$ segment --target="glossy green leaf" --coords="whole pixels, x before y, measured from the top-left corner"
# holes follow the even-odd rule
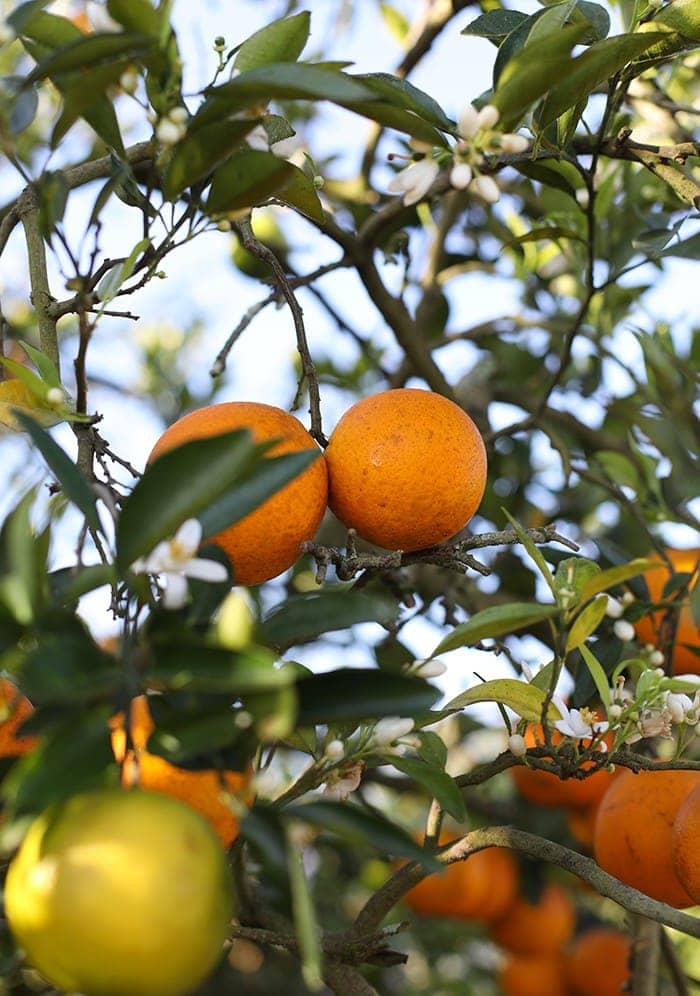
[[[163,186],[166,197],[173,200],[188,187],[205,178],[233,152],[242,145],[245,138],[258,122],[259,118],[254,117],[213,122],[202,127],[190,129],[184,139],[176,145],[171,159],[166,170]]]
[[[51,147],[56,148],[69,130],[79,118],[90,119],[101,122],[100,127],[111,129],[105,134],[110,134],[116,127],[116,117],[113,125],[106,108],[113,106],[105,93],[109,87],[117,84],[122,74],[131,64],[130,58],[124,58],[77,73],[73,73],[60,78],[57,84],[63,96],[62,112],[51,133]]]
[[[597,629],[605,615],[607,603],[607,597],[600,597],[590,602],[576,618],[568,633],[565,649],[566,654],[573,650],[582,646],[585,642]]]
[[[63,605],[70,605],[89,592],[109,584],[116,584],[116,572],[112,564],[96,564],[92,565],[63,568],[51,572],[48,577],[53,600],[57,603]]]
[[[299,680],[297,686],[299,701],[298,727],[343,722],[356,722],[390,716],[409,716],[429,710],[441,695],[440,691],[419,678],[389,674],[373,669],[360,669],[343,668]]]
[[[428,790],[431,796],[438,802],[442,809],[459,822],[463,822],[466,818],[466,809],[463,797],[460,790],[452,777],[444,771],[421,760],[402,756],[396,756],[391,759],[392,765]]]
[[[535,685],[513,679],[497,679],[476,685],[449,701],[444,708],[448,710],[459,710],[476,703],[487,702],[496,702],[508,707],[520,716],[530,722],[538,722],[541,718],[546,692]],[[550,719],[557,720],[562,717],[554,704],[550,703],[547,714]]]
[[[295,676],[274,666],[274,659],[268,651],[251,649],[243,653],[238,653],[219,647],[207,645],[192,639],[191,635],[184,633],[177,642],[165,643],[153,642],[151,649],[151,656],[143,672],[150,682],[173,691],[185,689],[198,692],[227,693],[233,697],[253,692],[262,692],[292,686]]]
[[[276,199],[293,207],[298,211],[320,224],[324,222],[324,211],[316,188],[311,177],[300,168],[291,164],[292,168],[290,176],[286,183],[275,195]]]
[[[700,4],[695,0],[673,0],[673,2],[665,5],[654,14],[654,21],[668,26],[692,41],[700,42]]]
[[[287,818],[296,819],[335,833],[350,840],[355,840],[364,845],[368,844],[391,856],[408,858],[435,869],[440,867],[439,863],[431,856],[404,830],[379,814],[376,810],[371,812],[350,802],[341,803],[321,801],[315,801],[288,806],[285,811]]]
[[[455,125],[435,99],[406,80],[387,73],[372,73],[370,74],[357,74],[353,78],[371,89],[384,101],[401,107],[417,115],[440,130],[452,131]]]
[[[528,20],[528,15],[516,10],[496,9],[482,14],[472,21],[462,30],[461,34],[483,37],[493,41],[498,44],[509,34]]]
[[[86,522],[90,529],[99,532],[101,528],[97,510],[95,494],[83,475],[66,453],[36,421],[24,413],[18,412],[17,416],[59,483],[66,497],[78,507],[85,517]]]
[[[374,93],[344,73],[313,65],[293,63],[274,63],[244,72],[231,81],[207,91],[207,100],[197,116],[201,124],[211,120],[218,120],[235,111],[263,101],[267,102],[272,99],[295,100],[299,99],[328,100],[338,103],[351,103],[374,99]]]
[[[657,561],[641,558],[635,558],[630,562],[609,568],[591,577],[580,590],[579,598],[582,603],[593,597],[599,593],[605,591],[633,577],[652,569],[659,569],[662,565]]]
[[[548,618],[556,616],[560,611],[558,606],[527,603],[513,603],[504,605],[489,607],[476,613],[466,622],[457,626],[454,630],[441,640],[430,657],[465,646],[471,646],[484,639],[495,638],[512,633]]]
[[[587,558],[575,556],[563,558],[557,566],[554,576],[554,586],[558,596],[571,606],[574,602],[568,600],[572,598],[567,592],[573,592],[576,597],[576,603],[579,599],[581,591],[588,581],[600,573],[599,565]]]
[[[282,189],[291,177],[293,168],[291,164],[269,152],[246,148],[237,152],[216,170],[207,201],[207,212],[212,213],[227,212],[257,205]]]
[[[507,130],[517,125],[529,107],[569,74],[572,61],[570,54],[575,45],[580,42],[587,29],[585,24],[565,26],[552,35],[525,47],[512,59],[503,68],[491,101],[501,112],[500,126]]]
[[[199,515],[205,537],[211,536],[238,521],[258,507],[317,460],[322,458],[320,450],[311,449],[298,452],[289,453],[274,457],[267,457],[248,470],[243,470],[235,485],[215,499]]]
[[[62,46],[43,59],[27,78],[27,85],[49,77],[55,80],[78,70],[82,71],[104,63],[110,63],[122,57],[133,60],[142,58],[151,52],[153,47],[153,38],[139,33],[109,33],[86,36],[79,32],[79,37],[74,41]]]
[[[125,28],[129,32],[136,32],[155,36],[159,35],[161,28],[161,13],[155,9],[149,0],[107,0],[107,9],[111,17]]]
[[[601,664],[591,650],[583,642],[578,649],[586,665],[595,685],[599,697],[603,705],[606,709],[610,702],[610,686],[604,670]]]
[[[125,500],[117,527],[118,562],[124,570],[138,558],[151,552],[158,542],[172,536],[186,519],[198,516],[233,485],[260,457],[266,446],[255,446],[248,430],[238,430],[219,436],[193,441],[163,455],[149,466],[129,497]]]
[[[591,34],[584,37],[583,44],[590,44],[595,41],[605,39],[609,33],[611,24],[609,12],[602,5],[586,0],[578,0],[572,14],[572,19],[575,23],[584,18],[591,27]]]
[[[156,727],[148,740],[148,750],[179,766],[195,771],[221,764],[230,770],[244,770],[254,749],[250,731],[240,729],[234,722],[236,716],[228,696],[204,697],[167,693],[149,697],[149,707]]]
[[[40,635],[37,644],[26,656],[21,666],[20,683],[23,691],[36,706],[78,705],[101,700],[117,692],[123,681],[123,675],[114,658],[102,651],[81,627],[70,619],[65,625]]]
[[[282,652],[292,646],[302,644],[330,632],[347,629],[356,624],[367,622],[376,622],[385,627],[390,627],[396,620],[398,609],[396,602],[356,591],[349,591],[344,586],[339,590],[327,589],[291,596],[268,613],[261,624],[260,637],[264,643]]]
[[[29,2],[20,4],[7,16],[6,21],[7,25],[18,35],[24,34],[27,27],[40,16],[44,14],[43,10],[52,0],[29,0]],[[67,19],[55,17],[55,15],[44,15],[55,20],[64,20],[68,23]],[[71,24],[71,28],[75,28],[76,32],[80,30]]]
[[[418,749],[418,754],[426,763],[438,768],[444,769],[447,761],[447,747],[442,738],[436,732],[429,730],[422,730],[416,734],[420,741],[420,746]]]
[[[539,182],[545,186],[560,190],[565,193],[574,200],[576,200],[576,189],[556,168],[558,164],[546,165],[539,162],[522,161],[513,164],[514,168],[521,174]]]
[[[365,101],[361,102],[342,102],[342,106],[356,113],[369,118],[386,127],[392,128],[435,146],[447,147],[448,143],[442,132],[436,129],[422,118],[410,111],[389,103],[378,101]]]
[[[639,34],[619,35],[598,42],[571,63],[566,73],[556,85],[552,86],[539,116],[540,126],[544,128],[566,110],[581,100],[584,95],[589,94],[662,37],[654,33]]]
[[[150,239],[144,238],[135,245],[124,262],[118,263],[109,270],[98,284],[96,291],[96,296],[103,306],[115,298],[123,285],[132,275],[139,257],[151,246]]]
[[[50,387],[55,387],[60,389],[62,387],[59,375],[56,367],[54,363],[45,353],[23,340],[19,340],[20,344],[25,352],[37,369],[44,383]]]
[[[506,509],[502,509],[505,516],[514,530],[523,546],[536,565],[543,579],[556,597],[556,590],[551,571],[546,561],[542,552],[518,521],[512,517]]]
[[[236,54],[234,66],[241,73],[272,63],[294,63],[301,54],[309,37],[310,25],[310,15],[307,10],[298,14],[276,20],[266,25],[244,41]]]

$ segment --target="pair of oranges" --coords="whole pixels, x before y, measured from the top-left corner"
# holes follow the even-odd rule
[[[341,522],[377,546],[409,552],[438,545],[456,535],[475,514],[484,493],[487,470],[486,452],[480,432],[466,413],[453,402],[428,390],[392,389],[364,399],[348,410],[338,424],[323,456],[244,519],[210,538],[230,556],[237,584],[250,585],[274,578],[298,560],[303,542],[314,538],[328,503]],[[153,448],[149,461],[187,442],[239,429],[250,429],[255,443],[277,441],[268,454],[275,456],[319,447],[297,418],[276,407],[258,403],[232,402],[208,406],[184,416],[166,430]]]

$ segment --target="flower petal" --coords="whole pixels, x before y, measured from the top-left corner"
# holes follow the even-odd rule
[[[226,581],[228,577],[228,573],[224,565],[214,560],[202,558],[193,558],[184,565],[184,572],[186,576],[207,582],[213,583]]]
[[[182,608],[186,604],[188,593],[188,588],[186,579],[183,574],[169,573],[165,575],[166,581],[166,587],[162,597],[162,604],[165,609],[173,610]]]
[[[175,536],[175,542],[194,554],[200,545],[202,537],[202,527],[200,522],[195,518],[191,518],[182,523]]]

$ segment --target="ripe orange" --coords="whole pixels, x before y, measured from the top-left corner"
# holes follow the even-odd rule
[[[590,929],[576,937],[564,954],[564,972],[571,996],[620,996],[624,985],[629,979],[630,973],[631,942],[627,935],[618,930],[604,927]]]
[[[592,852],[594,835],[595,821],[597,816],[598,804],[585,807],[568,809],[566,816],[568,830],[576,841],[588,852]]]
[[[594,805],[602,799],[614,776],[605,770],[600,770],[582,780],[571,778],[565,780],[552,773],[522,766],[510,768],[511,776],[520,794],[529,801],[543,806],[554,807],[563,806],[576,808]],[[526,745],[530,747],[544,744],[544,736],[541,725],[528,726],[525,736]],[[560,743],[564,738],[558,731],[554,731],[551,738],[554,743]],[[587,762],[581,766],[584,769],[592,766],[592,762]]]
[[[26,754],[34,748],[40,740],[37,736],[24,736],[17,734],[18,729],[22,724],[34,711],[33,707],[29,701],[14,684],[4,679],[0,679],[0,717],[5,717],[0,719],[0,757],[16,757]]]
[[[574,933],[576,915],[573,903],[565,889],[553,882],[545,886],[538,901],[532,903],[523,897],[517,899],[504,916],[492,925],[491,934],[495,942],[508,950],[518,954],[533,955],[554,954]]]
[[[673,864],[677,875],[686,890],[696,903],[700,903],[700,785],[687,795],[679,808],[673,827],[671,852]]]
[[[405,895],[405,901],[413,910],[424,915],[489,921],[503,914],[515,899],[518,887],[518,873],[517,864],[513,856],[506,848],[490,848],[470,855],[467,859],[447,866],[444,871],[426,877]],[[441,844],[456,839],[454,835],[443,837]]]
[[[325,454],[329,475],[329,505],[338,518],[370,542],[389,549],[413,551],[437,545],[455,536],[478,510],[486,485],[487,461],[483,440],[475,424],[455,403],[428,390],[395,389],[360,400],[344,414],[332,434]]]
[[[233,564],[236,584],[253,585],[275,577],[290,567],[300,557],[300,543],[313,538],[325,511],[327,499],[327,471],[324,459],[319,459],[246,517],[210,539],[225,551]],[[296,418],[283,410],[266,404],[247,402],[231,402],[208,406],[186,415],[169,427],[157,442],[149,458],[149,463],[166,452],[193,440],[209,437],[238,429],[249,429],[257,443],[275,439],[281,440],[267,452],[273,456],[317,448],[315,441]]]
[[[685,596],[676,603],[681,606],[679,613],[672,658],[672,672],[678,674],[687,673],[700,674],[700,658],[691,648],[700,648],[700,631],[693,618],[687,592]],[[644,616],[634,624],[639,641],[657,646],[661,645],[661,630],[666,610],[660,611]],[[666,552],[673,566],[675,573],[689,573],[693,576],[690,583],[690,590],[697,578],[700,548],[683,550],[667,548]],[[650,570],[645,576],[651,602],[664,601],[663,590],[670,576],[668,568]],[[659,555],[650,555],[650,559],[660,560]]]
[[[599,866],[620,880],[659,901],[681,908],[691,906],[694,902],[675,873],[671,857],[671,843],[673,822],[684,799],[700,782],[700,772],[664,770],[635,773],[627,770],[616,779],[600,804],[594,831],[594,853]]]
[[[207,818],[218,834],[225,847],[229,847],[239,833],[239,822],[226,801],[223,793],[238,794],[245,790],[250,781],[250,773],[229,771],[221,772],[212,769],[190,770],[180,768],[146,749],[148,738],[155,729],[146,695],[131,700],[130,733],[133,749],[127,750],[127,739],[123,712],[114,717],[110,724],[112,748],[116,761],[122,764],[122,784],[126,787],[134,786],[168,795],[187,803]]]
[[[567,996],[562,960],[557,954],[531,955],[517,955],[509,953],[499,972],[499,984],[505,996]]]

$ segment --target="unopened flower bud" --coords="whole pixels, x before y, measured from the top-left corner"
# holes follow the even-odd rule
[[[478,121],[479,129],[493,129],[499,120],[500,114],[498,108],[491,104],[486,104],[478,113]]]
[[[618,639],[624,642],[629,642],[633,640],[635,635],[635,630],[631,623],[622,619],[618,619],[614,625],[614,632]]]
[[[414,726],[414,721],[408,718],[394,717],[385,717],[376,723],[374,731],[374,737],[375,743],[379,746],[387,746],[412,731]]]
[[[439,659],[431,659],[423,661],[419,660],[414,662],[409,668],[409,673],[424,679],[428,679],[438,677],[445,673],[447,669],[446,665]]]
[[[345,750],[344,745],[341,740],[335,739],[326,744],[325,755],[329,760],[336,761],[341,759],[344,755]]]
[[[171,109],[168,114],[169,120],[178,125],[181,125],[186,123],[189,117],[187,109],[182,106],[178,106]]]
[[[318,190],[323,188],[325,184],[325,178],[319,174],[315,174],[312,179],[313,187]]]
[[[128,94],[133,94],[137,90],[139,79],[138,74],[133,70],[126,70],[121,76],[119,82],[120,87]]]
[[[608,709],[608,716],[611,721],[619,719],[622,714],[623,710],[622,706],[618,704],[611,704]]]
[[[177,124],[166,118],[160,120],[156,128],[156,138],[163,146],[172,146],[178,143],[183,136],[182,126]]]
[[[609,618],[618,619],[623,615],[624,608],[620,601],[608,594],[605,613]]]
[[[6,23],[0,23],[0,45],[8,44],[16,38],[16,34],[12,28]]]
[[[664,655],[660,650],[656,649],[649,654],[649,663],[656,667],[662,666],[664,663]]]
[[[479,121],[479,112],[469,103],[461,112],[458,119],[457,128],[459,135],[463,138],[468,140],[474,138],[478,131],[480,126]]]
[[[517,757],[521,757],[525,755],[527,748],[525,740],[523,736],[519,734],[513,734],[508,738],[507,745],[508,743],[508,748],[513,755]]]
[[[63,392],[60,388],[54,387],[49,389],[46,396],[46,400],[49,405],[54,406],[62,405],[65,401],[65,397]]]
[[[529,146],[529,140],[523,135],[512,133],[506,133],[501,136],[501,150],[507,154],[517,154],[525,152]]]
[[[459,163],[453,166],[449,176],[451,186],[457,189],[462,190],[467,188],[473,177],[473,172],[471,166],[466,163]]]
[[[491,204],[496,203],[500,197],[500,189],[495,181],[492,177],[482,175],[474,179],[470,185],[470,189],[483,200]]]
[[[621,600],[623,604],[628,605],[635,601],[635,597],[632,592],[626,591],[622,596]]]

